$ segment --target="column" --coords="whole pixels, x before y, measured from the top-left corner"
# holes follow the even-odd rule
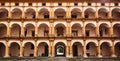
[[[50,18],[54,18],[54,14],[53,3],[50,3],[50,7],[51,5],[50,10]]]
[[[25,18],[25,14],[24,7],[23,5],[22,9],[23,7],[22,12],[22,18]],[[24,6],[24,3],[23,4]]]
[[[84,18],[84,6],[83,8],[84,4],[82,1],[82,18]]]
[[[35,32],[35,37],[39,36],[38,35],[38,26],[36,21]]]
[[[35,45],[34,52],[34,57],[37,57],[37,51],[38,49],[37,44],[37,40],[35,40],[34,47]]]
[[[52,31],[51,29],[52,33],[51,31],[52,35],[52,36],[56,36],[55,35],[54,29],[55,31],[54,27],[54,23],[51,23],[51,25]]]
[[[49,40],[49,57],[53,56],[52,55],[52,47],[51,40]]]
[[[97,24],[96,29],[96,36],[100,37],[99,36],[99,28],[98,21],[96,21],[96,26]]]
[[[114,40],[112,40],[111,52],[111,56],[114,57],[116,57],[115,53],[115,49],[114,46],[115,48],[114,44]]]
[[[109,33],[112,38],[113,35],[113,29],[112,22],[110,22],[110,26]]]
[[[68,27],[69,27],[67,22],[66,31],[66,36],[70,36],[67,34],[69,33],[68,30],[69,30]]]
[[[87,57],[86,52],[86,40],[84,40],[83,52],[83,57]]]
[[[100,40],[98,40],[98,44],[97,49],[98,57],[102,57],[101,53],[100,44]]]
[[[52,35],[52,23],[50,21],[49,25],[50,23],[49,30],[49,37],[53,36]]]
[[[70,6],[69,8],[70,4],[68,1],[67,5],[66,14],[66,18],[71,18],[71,17]]]
[[[38,7],[36,7],[36,18],[38,18]]]
[[[55,49],[54,44],[54,40],[51,40],[51,45],[52,43],[51,47],[52,45],[52,56],[50,57],[54,57],[55,55]]]
[[[110,6],[109,9],[108,18],[112,18],[111,10]]]
[[[6,40],[6,44],[5,53],[5,57],[11,57],[9,55],[9,51],[8,40]]]
[[[9,7],[8,16],[8,18],[11,18],[11,13],[12,15],[11,11],[11,7]],[[11,4],[11,3],[10,2],[10,4]]]
[[[82,32],[82,36],[85,36],[85,25],[83,20],[83,22]]]
[[[70,51],[70,57],[73,57],[73,51],[72,46],[72,42],[70,40],[70,47],[69,45],[70,49],[69,47]]]
[[[10,37],[11,30],[10,27],[10,23],[8,21],[7,32],[7,36]]]
[[[96,7],[95,19],[96,18],[98,18],[98,8]],[[96,5],[97,7],[97,2]]]
[[[24,23],[22,21],[21,26],[21,36],[24,37]]]
[[[22,45],[23,44],[23,40],[21,40],[20,43],[20,57],[23,57],[23,49],[24,49]]]

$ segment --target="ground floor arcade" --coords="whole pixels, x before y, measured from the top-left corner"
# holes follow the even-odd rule
[[[0,57],[60,57],[58,56],[67,57],[120,57],[120,42],[117,40],[112,41],[104,40],[4,40],[6,41],[2,40],[0,42]]]

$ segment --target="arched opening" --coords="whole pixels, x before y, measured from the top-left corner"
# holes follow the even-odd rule
[[[107,42],[103,42],[101,45],[101,53],[103,57],[109,57],[111,55],[110,52],[110,47],[111,47],[109,43]]]
[[[16,24],[13,24],[11,28],[11,36],[14,37],[20,37],[21,33],[21,29],[20,25]]]
[[[55,36],[59,36],[59,37],[67,35],[66,34],[66,28],[64,24],[57,24],[55,27]]]
[[[78,36],[82,36],[82,28],[80,24],[77,23],[73,25],[72,28],[72,36],[77,37]]]
[[[13,8],[12,14],[12,18],[17,19],[23,18],[22,17],[22,12],[19,8],[15,8],[14,10]]]
[[[13,57],[19,57],[20,53],[20,47],[18,43],[14,42],[10,44],[10,56]]]
[[[33,24],[27,24],[25,27],[25,33],[24,33],[26,37],[35,37],[35,28]]]
[[[48,9],[44,8],[43,8],[39,11],[38,16],[38,18],[49,18],[49,13]]]
[[[114,36],[119,37],[120,37],[120,31],[119,33],[120,29],[120,24],[116,24],[113,26],[113,30]]]
[[[89,37],[96,36],[96,32],[95,34],[96,30],[96,28],[94,24],[90,23],[86,25],[85,29],[86,37],[87,37],[91,36]]]
[[[41,24],[39,27],[38,36],[47,37],[49,36],[49,28],[47,24]]]
[[[34,44],[30,42],[26,42],[28,43],[25,43],[24,48],[24,56],[27,57],[33,57],[34,55]]]
[[[0,37],[6,37],[7,35],[7,26],[4,24],[0,24]]]
[[[78,8],[74,8],[73,10],[72,8],[71,14],[71,18],[81,18],[81,10]]]
[[[4,44],[0,42],[0,57],[4,57],[5,55],[5,45]]]
[[[112,18],[118,19],[119,17],[120,19],[120,9],[118,8],[116,8],[112,10]]]
[[[54,14],[55,18],[66,18],[66,11],[64,9],[60,8],[59,8],[55,10]]]
[[[72,47],[73,49],[72,48],[73,52],[73,56],[82,57],[83,55],[83,47],[81,43],[79,42],[75,42]]]
[[[88,8],[85,10],[85,14],[84,17],[87,18],[95,18],[95,13],[94,9],[90,8]]]
[[[55,56],[66,56],[66,48],[64,43],[62,42],[58,42],[55,46]]]
[[[1,8],[0,11],[0,19],[7,19],[8,17],[8,10],[4,8]]]
[[[105,37],[109,36],[109,25],[104,23],[100,25],[99,28],[99,33],[101,37]]]
[[[43,42],[39,44],[38,47],[38,56],[40,56],[47,57],[48,55],[49,49],[47,48],[49,48],[47,43]]]
[[[25,18],[28,19],[35,19],[36,18],[36,14],[34,13],[36,13],[34,9],[30,8],[26,10],[25,14]]]
[[[119,42],[115,44],[115,55],[118,57],[120,57],[120,42]]]
[[[108,10],[104,8],[102,8],[98,10],[98,14],[99,18],[105,19],[108,18]]]
[[[95,43],[93,42],[89,42],[86,46],[87,53],[86,53],[88,57],[96,57],[97,55],[97,47]]]

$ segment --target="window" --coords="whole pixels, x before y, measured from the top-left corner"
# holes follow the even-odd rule
[[[49,18],[49,15],[44,15],[44,18]]]
[[[42,6],[46,6],[46,3],[42,3]]]
[[[62,6],[62,3],[58,3],[58,6]]]
[[[1,3],[1,6],[4,6],[5,4],[6,3]]]
[[[118,3],[113,4],[116,6],[118,6]]]
[[[104,6],[106,4],[102,3],[101,2],[101,6]]]
[[[78,3],[74,3],[74,6],[78,6]]]
[[[31,49],[34,49],[34,45],[32,43],[31,45]]]
[[[19,3],[15,3],[15,6],[19,6]]]
[[[88,3],[88,6],[91,6],[91,3]]]
[[[29,3],[29,6],[32,6],[32,3]]]

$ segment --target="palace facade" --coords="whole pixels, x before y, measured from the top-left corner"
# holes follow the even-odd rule
[[[120,57],[120,3],[118,2],[116,3],[112,2],[108,3],[90,2],[44,2],[46,3],[40,2],[1,2],[0,5],[0,57],[56,57],[60,56],[67,57]]]

